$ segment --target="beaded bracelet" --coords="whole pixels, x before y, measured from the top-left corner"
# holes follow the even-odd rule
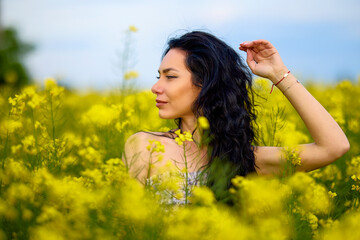
[[[281,78],[275,85],[274,82],[271,88],[270,95],[272,93],[274,85],[275,86],[276,86],[289,75],[290,71],[290,69],[288,72],[284,74],[283,78]]]

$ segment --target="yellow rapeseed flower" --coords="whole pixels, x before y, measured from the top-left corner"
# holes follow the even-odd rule
[[[127,80],[138,78],[139,76],[138,72],[136,71],[131,70],[131,71],[126,72],[124,75],[124,79]]]
[[[130,25],[129,27],[129,31],[133,32],[137,32],[138,30],[138,28],[133,25]]]
[[[26,136],[22,141],[23,147],[24,152],[31,155],[35,155],[37,154],[37,150],[35,144],[35,139],[33,135],[28,135],[30,136]]]
[[[163,144],[160,141],[152,140],[149,139],[148,142],[149,140],[149,145],[146,147],[149,152],[150,150],[150,154],[151,153],[157,152],[157,153],[161,152],[165,152],[165,148]]]
[[[192,189],[191,194],[191,198],[190,196],[189,201],[193,204],[195,204],[205,206],[212,206],[215,202],[215,197],[213,192],[208,188],[204,186],[198,187],[200,186],[196,186]]]
[[[57,85],[57,83],[55,79],[53,78],[47,78],[44,80],[45,84],[45,90],[49,92],[50,95],[56,97],[62,95],[63,91],[64,93],[64,88]]]
[[[41,104],[45,102],[45,100],[43,96],[39,96],[38,94],[34,94],[32,97],[27,103],[32,109],[34,109],[41,105]]]
[[[0,129],[0,133],[5,134],[11,134],[18,130],[19,129],[23,127],[23,126],[22,122],[18,121],[10,120],[6,120],[2,122],[1,121]]]
[[[328,194],[330,198],[333,198],[337,196],[337,194],[335,192],[329,191]]]
[[[198,119],[198,124],[200,128],[204,130],[209,129],[210,126],[207,118],[203,116],[200,116]]]
[[[57,83],[55,79],[53,78],[46,78],[44,81],[45,85],[45,88],[46,90],[50,90],[57,86]]]
[[[180,129],[176,131],[175,130],[175,134],[179,136],[175,138],[176,143],[181,146],[182,144],[183,146],[183,142],[188,141],[193,141],[192,134],[190,132],[186,131],[185,130],[183,134],[182,134]]]
[[[119,115],[119,113],[116,109],[100,104],[96,104],[91,107],[82,117],[82,123],[86,124],[93,124],[96,126],[103,127],[110,126],[114,121],[118,119]]]

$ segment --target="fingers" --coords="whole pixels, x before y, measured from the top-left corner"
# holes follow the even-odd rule
[[[270,49],[275,47],[270,43],[270,42],[266,40],[261,39],[259,40],[250,41],[246,41],[242,43],[241,42],[239,49],[243,51],[246,51],[246,49],[250,48],[256,52],[262,51],[266,49]]]
[[[256,65],[256,61],[255,61],[251,50],[247,49],[247,57],[246,61],[251,70],[254,72],[255,67]]]

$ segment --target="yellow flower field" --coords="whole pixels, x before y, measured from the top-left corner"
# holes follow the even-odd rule
[[[172,196],[179,197],[179,184],[182,180],[176,169],[170,164],[162,171],[174,174],[155,177],[153,183],[156,187],[149,185],[145,188],[128,174],[128,169],[123,160],[124,144],[127,138],[137,131],[165,131],[175,127],[173,121],[160,119],[155,104],[155,97],[150,91],[116,90],[109,92],[92,92],[81,94],[58,86],[55,79],[47,79],[44,88],[33,85],[24,87],[19,93],[3,86],[0,91],[0,239],[277,239],[360,239],[360,209],[359,205],[360,191],[360,103],[360,80],[356,83],[344,80],[337,84],[327,85],[306,84],[307,88],[331,114],[346,133],[351,145],[350,151],[343,157],[327,167],[307,173],[293,171],[301,162],[294,149],[294,145],[313,141],[302,121],[278,89],[269,96],[270,82],[264,79],[256,79],[255,83],[258,120],[257,124],[258,140],[260,145],[288,146],[284,175],[275,177],[239,176],[232,179],[233,187],[228,191],[235,203],[232,207],[218,201],[217,195],[205,186],[195,186],[186,196],[186,204],[165,204],[163,200]],[[158,142],[150,141],[147,150],[161,155],[166,149]],[[179,134],[178,143],[191,140],[191,136]],[[207,119],[200,119],[204,130],[208,127]],[[137,76],[129,74],[128,80]],[[170,160],[159,157],[159,161]]]

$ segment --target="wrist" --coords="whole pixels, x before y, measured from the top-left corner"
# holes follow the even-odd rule
[[[278,70],[274,71],[274,72],[270,78],[269,78],[273,83],[274,84],[275,84],[281,80],[284,76],[285,74],[289,72],[288,67],[287,69],[284,65],[284,67]]]
[[[289,76],[290,72],[291,71],[287,71],[280,80],[275,83],[276,82],[273,82],[270,93],[271,94],[273,90],[274,86],[276,86],[280,84],[285,78]]]

